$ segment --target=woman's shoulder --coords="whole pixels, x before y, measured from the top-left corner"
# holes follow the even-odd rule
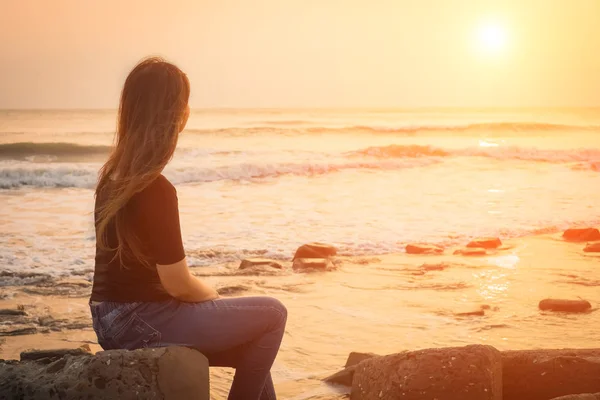
[[[175,187],[174,186],[164,175],[160,174],[148,187],[147,189],[153,190],[164,191],[176,191]]]
[[[147,187],[137,194],[137,199],[142,201],[146,200],[151,201],[154,199],[171,199],[176,198],[176,190],[172,183],[163,175],[161,174],[147,186]]]

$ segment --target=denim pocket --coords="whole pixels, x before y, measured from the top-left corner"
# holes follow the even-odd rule
[[[161,335],[159,331],[155,329],[142,319],[135,311],[130,317],[111,338],[118,348],[131,350],[139,348],[156,347],[160,346]]]

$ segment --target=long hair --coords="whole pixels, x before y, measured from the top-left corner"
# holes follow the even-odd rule
[[[114,148],[107,161],[100,170],[98,184],[96,190],[96,198],[102,193],[104,201],[96,210],[96,232],[97,248],[106,251],[115,251],[123,266],[124,257],[137,260],[149,267],[150,263],[143,245],[127,222],[126,204],[135,194],[143,190],[156,179],[173,156],[177,144],[178,136],[186,121],[190,91],[190,85],[187,76],[176,66],[160,58],[152,57],[143,60],[131,71],[126,80],[121,94]],[[116,247],[109,247],[106,232],[110,223],[114,223],[118,243]]]

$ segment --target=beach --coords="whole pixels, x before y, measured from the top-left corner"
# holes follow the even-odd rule
[[[281,399],[343,399],[347,390],[326,385],[320,380],[340,369],[351,350],[384,354],[435,347],[489,344],[501,350],[520,349],[598,347],[600,254],[583,252],[586,243],[565,242],[561,236],[567,227],[600,227],[600,111],[591,109],[557,110],[198,110],[193,112],[174,159],[164,172],[177,188],[185,249],[192,271],[220,289],[224,296],[263,295],[278,297],[289,309],[287,330],[272,375]],[[86,343],[98,351],[87,304],[92,277],[95,239],[91,214],[96,173],[111,146],[114,111],[0,112],[0,118],[0,309],[20,309],[27,315],[3,317],[0,327],[0,358],[18,358],[19,352],[29,348],[76,347]],[[335,271],[308,273],[293,271],[290,263],[297,246],[314,241],[329,243],[338,248]],[[586,299],[594,309],[582,315],[539,311],[538,302],[546,298]],[[504,245],[481,256],[453,255],[454,251],[479,236],[499,237]],[[257,274],[237,269],[242,258],[267,257],[282,263],[283,270]],[[212,397],[224,400],[233,373],[218,368],[212,372]],[[412,255],[404,253],[408,243],[430,243],[446,248],[442,255]]]

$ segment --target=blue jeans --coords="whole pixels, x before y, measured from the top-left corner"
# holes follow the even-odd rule
[[[228,400],[276,400],[270,370],[278,352],[285,329],[287,310],[280,301],[269,297],[243,297],[239,298],[221,299],[199,303],[191,303],[181,302],[174,299],[155,303],[145,302],[125,303],[103,302],[90,304],[94,330],[103,349],[135,349],[147,347],[184,346],[196,348],[207,357],[211,366],[234,367],[236,371],[229,395]]]

